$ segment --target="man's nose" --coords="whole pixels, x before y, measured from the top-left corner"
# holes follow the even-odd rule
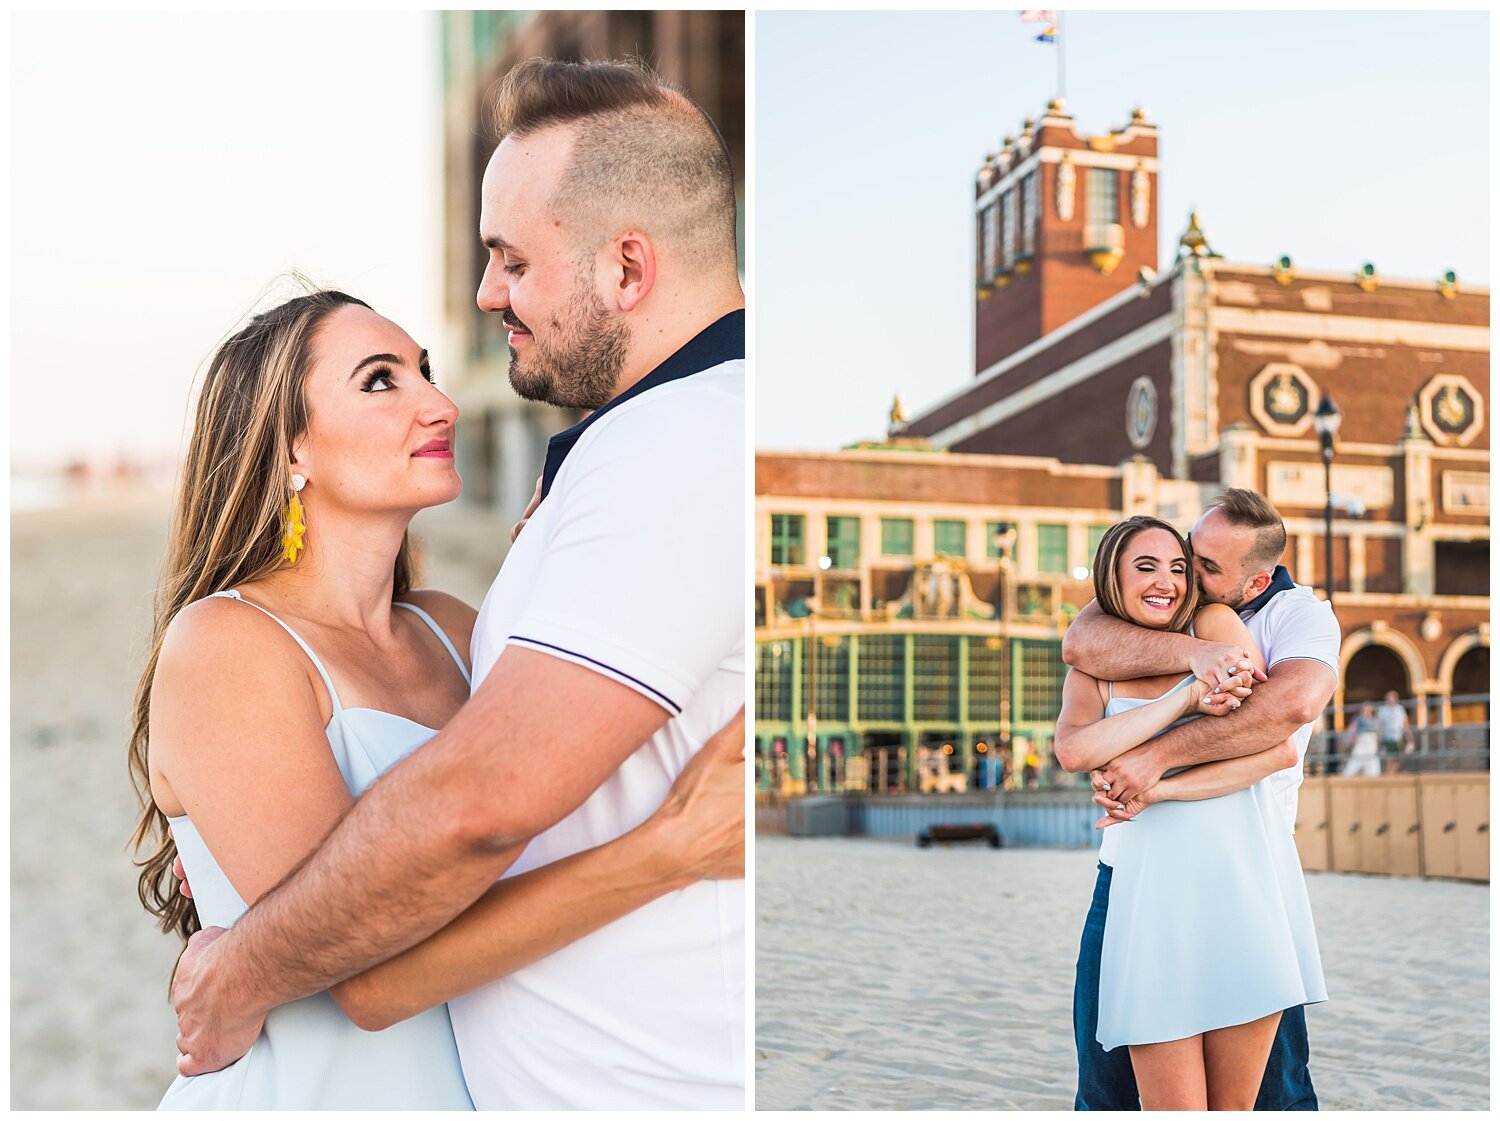
[[[480,310],[487,312],[500,312],[509,307],[508,288],[504,275],[503,268],[491,262],[486,267],[476,294],[476,302]]]

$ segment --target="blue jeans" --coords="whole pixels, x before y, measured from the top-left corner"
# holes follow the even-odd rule
[[[1140,1110],[1139,1094],[1127,1046],[1106,1052],[1097,1041],[1098,1006],[1101,960],[1112,870],[1101,863],[1092,902],[1083,931],[1076,973],[1074,999],[1074,1024],[1079,1073],[1075,1110]],[[1283,1012],[1254,1108],[1259,1111],[1316,1111],[1318,1107],[1308,1068],[1309,1053],[1304,1008],[1299,1005]]]

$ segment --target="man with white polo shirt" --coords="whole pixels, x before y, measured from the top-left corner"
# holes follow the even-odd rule
[[[1289,831],[1294,827],[1302,767],[1315,719],[1330,700],[1338,679],[1340,630],[1330,605],[1293,581],[1279,561],[1287,546],[1284,525],[1274,506],[1254,491],[1232,488],[1222,493],[1196,523],[1189,537],[1203,602],[1227,604],[1237,610],[1264,657],[1268,675],[1237,710],[1217,719],[1189,721],[1119,756],[1091,777],[1096,790],[1105,787],[1122,803],[1156,783],[1168,769],[1253,754],[1292,736],[1298,750],[1298,763],[1263,780],[1280,805]],[[1214,685],[1225,680],[1244,655],[1238,648],[1176,633],[1152,630],[1108,616],[1092,603],[1079,614],[1063,639],[1063,660],[1100,680],[1118,680],[1187,671]],[[1074,1022],[1079,1068],[1076,1110],[1135,1110],[1141,1106],[1127,1047],[1105,1052],[1096,1040],[1101,951],[1110,890],[1115,826],[1103,829],[1096,888],[1082,938],[1075,982]],[[1318,1104],[1307,1067],[1308,1049],[1304,1011],[1300,1006],[1283,1012],[1255,1106],[1256,1110],[1317,1110]]]
[[[521,396],[592,411],[550,442],[539,497],[481,608],[472,639],[474,694],[448,726],[362,798],[305,864],[259,902],[231,932],[189,944],[174,989],[188,1074],[225,1065],[250,1045],[266,1010],[368,968],[443,926],[494,881],[616,838],[648,818],[701,745],[732,719],[744,700],[744,313],[735,253],[735,197],[727,150],[711,121],[685,95],[633,64],[530,61],[512,68],[495,105],[500,142],[484,176],[480,236],[490,255],[477,300],[509,327],[512,384]],[[669,894],[534,964],[449,1004],[466,1078],[477,1108],[744,1108],[744,882],[707,880]]]

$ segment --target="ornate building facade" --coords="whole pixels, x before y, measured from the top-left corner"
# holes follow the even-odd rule
[[[1345,639],[1337,709],[1393,691],[1411,700],[1416,726],[1487,721],[1489,621],[1488,292],[1447,274],[1427,280],[1385,278],[1369,263],[1342,273],[1304,269],[1288,258],[1262,265],[1227,262],[1213,251],[1195,213],[1169,267],[1156,271],[1157,130],[1138,109],[1125,127],[1099,137],[1080,134],[1057,101],[986,162],[976,181],[975,378],[911,420],[895,416],[888,446],[824,455],[762,453],[757,462],[758,744],[765,774],[812,775],[857,752],[901,747],[908,778],[920,783],[918,753],[934,747],[974,781],[984,777],[974,761],[1010,730],[1009,756],[1044,770],[1062,667],[1056,655],[1060,632],[1092,593],[1087,570],[1101,528],[1129,514],[1156,513],[1186,530],[1222,487],[1239,486],[1265,493],[1283,513],[1291,542],[1284,561],[1298,582],[1331,589]],[[1331,580],[1324,538],[1328,491],[1315,414],[1326,397],[1342,415],[1331,470],[1333,521]],[[1000,649],[1013,728],[1000,727]],[[867,692],[892,699],[884,709],[860,703]],[[1013,572],[998,602],[1003,553]]]

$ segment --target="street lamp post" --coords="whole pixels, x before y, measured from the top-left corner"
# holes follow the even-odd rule
[[[1328,602],[1332,607],[1334,596],[1333,498],[1331,469],[1335,450],[1335,442],[1343,415],[1331,398],[1325,392],[1314,414],[1314,424],[1320,440],[1321,455],[1325,470],[1325,589]]]
[[[1010,522],[998,522],[993,537],[998,557],[997,590],[996,606],[1000,645],[999,654],[999,733],[996,744],[997,760],[1003,776],[1006,760],[1010,757],[1011,741],[1010,717],[1008,621],[1007,614],[1006,577],[1011,565],[1010,551],[1017,537],[1017,528]]]
[[[815,593],[808,603],[808,631],[806,655],[808,659],[808,713],[807,720],[806,781],[809,789],[821,789],[818,753],[817,726],[816,710],[818,654],[814,623],[816,614],[821,605],[822,577],[831,568],[832,560],[828,555],[822,555],[816,563],[819,571]]]

